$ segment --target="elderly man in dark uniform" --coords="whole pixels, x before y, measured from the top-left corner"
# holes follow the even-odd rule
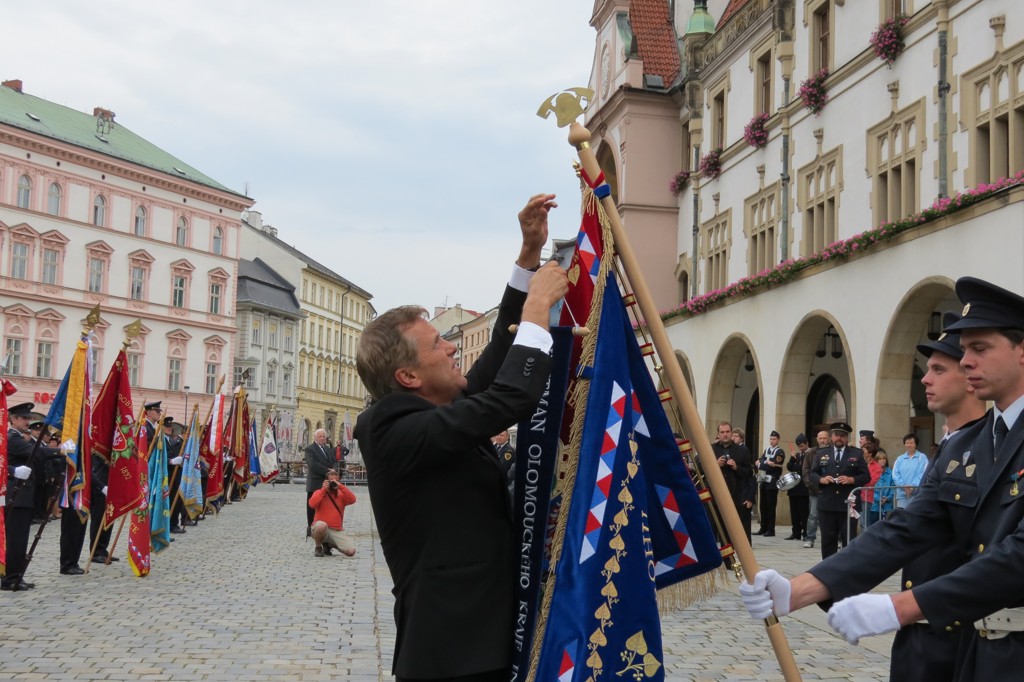
[[[36,488],[41,477],[35,474],[32,460],[33,442],[29,435],[29,424],[32,420],[33,403],[21,403],[8,409],[9,425],[8,434],[8,489],[5,503],[6,543],[6,573],[0,581],[0,590],[13,591],[32,589],[35,584],[24,581],[29,533],[35,507]],[[39,466],[35,470],[41,471],[43,467]]]
[[[847,498],[856,487],[866,485],[871,477],[861,449],[848,444],[852,427],[843,421],[830,424],[832,446],[817,449],[810,467],[810,480],[819,487],[817,512],[823,559],[837,553],[839,544],[846,548],[848,542],[849,516]]]
[[[409,305],[386,312],[365,327],[357,353],[357,369],[375,402],[357,418],[356,433],[366,464],[371,502],[380,533],[381,544],[394,584],[397,632],[393,671],[399,681],[438,679],[468,682],[504,682],[509,680],[514,620],[515,542],[505,474],[490,443],[490,437],[534,412],[549,377],[551,339],[548,329],[550,309],[567,291],[567,275],[552,262],[540,268],[541,250],[547,240],[547,212],[554,207],[553,195],[536,195],[518,215],[524,242],[501,302],[492,340],[468,374],[463,376],[454,357],[456,349],[423,318],[424,309]],[[520,323],[514,338],[508,327]]]
[[[919,491],[905,509],[874,525],[847,550],[789,581],[768,568],[740,587],[749,613],[759,619],[774,611],[779,616],[812,603],[830,604],[828,623],[853,644],[862,637],[885,633],[926,619],[932,629],[942,631],[964,626],[955,679],[961,682],[1015,682],[1021,678],[1020,666],[1024,656],[1024,582],[1019,578],[1024,559],[1024,413],[1024,297],[970,276],[958,280],[955,291],[964,305],[962,319],[944,330],[959,332],[966,380],[980,399],[995,403],[985,418],[960,431],[947,442]],[[926,550],[949,544],[957,546],[964,564],[954,570],[894,595],[864,593]]]

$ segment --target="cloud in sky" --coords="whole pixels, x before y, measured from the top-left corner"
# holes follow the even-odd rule
[[[521,0],[515,4],[464,0],[344,2],[321,0],[285,3],[262,0],[180,0],[172,4],[116,0],[91,5],[69,0],[54,0],[8,6],[2,52],[3,78],[21,78],[28,93],[90,113],[96,105],[114,110],[120,123],[237,192],[247,188],[265,222],[278,228],[279,236],[372,293],[378,311],[409,302],[432,308],[445,302],[482,310],[496,304],[518,249],[517,211],[532,193],[557,192],[561,206],[552,216],[551,237],[571,238],[578,228],[578,191],[565,130],[534,115],[542,100],[564,88],[589,84],[594,46],[590,0]]]

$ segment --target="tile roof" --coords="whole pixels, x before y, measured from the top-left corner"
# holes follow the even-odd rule
[[[246,302],[267,308],[271,308],[292,316],[301,317],[302,313],[300,304],[294,293],[295,287],[286,281],[274,270],[259,257],[252,261],[240,258],[237,285],[237,302]]]
[[[674,83],[680,73],[680,61],[675,32],[671,23],[669,13],[669,4],[664,0],[631,0],[629,18],[637,43],[637,49],[644,64],[645,75],[656,75],[661,76],[666,87]]]
[[[723,13],[723,14],[717,25],[719,29],[733,16],[739,12],[744,6],[748,4],[751,0],[730,0],[730,1]]]
[[[0,86],[0,123],[148,168],[182,180],[188,180],[224,192],[240,196],[244,195],[228,188],[134,133],[115,120],[109,130],[102,133],[98,132],[97,117],[5,86]]]

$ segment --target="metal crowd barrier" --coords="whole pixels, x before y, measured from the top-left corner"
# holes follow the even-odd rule
[[[850,516],[861,520],[860,526],[865,528],[873,523],[883,519],[896,509],[895,505],[896,491],[909,488],[909,500],[912,500],[918,486],[892,486],[865,486],[854,488],[847,499]],[[879,496],[881,496],[878,507],[877,518],[873,518],[871,508],[875,501],[879,501]],[[873,492],[873,498],[869,501],[863,493],[867,491]],[[856,505],[859,500],[860,510],[856,510]]]

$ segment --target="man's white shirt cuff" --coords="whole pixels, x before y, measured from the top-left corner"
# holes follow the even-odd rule
[[[535,271],[524,269],[514,262],[512,272],[509,279],[509,286],[524,293],[528,291],[530,281],[535,273]]]
[[[541,350],[545,353],[550,353],[553,343],[551,335],[547,330],[531,322],[524,321],[519,323],[518,330],[512,345],[521,345]]]

